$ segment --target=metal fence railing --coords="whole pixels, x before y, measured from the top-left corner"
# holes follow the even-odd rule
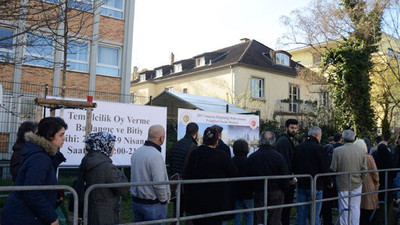
[[[46,84],[18,83],[0,80],[0,84],[2,89],[2,97],[0,107],[0,167],[2,167],[2,162],[10,159],[12,151],[12,147],[15,142],[18,129],[18,126],[23,122],[29,120],[38,121],[45,116],[45,107],[38,106],[34,103],[35,98],[44,98],[52,95],[52,93],[61,91],[60,87],[53,86]],[[130,103],[138,102],[138,99],[142,99],[145,103],[150,99],[149,97],[129,95],[129,96],[122,95],[118,93],[96,91],[92,94],[95,101],[102,101],[119,102],[123,98],[128,98]],[[69,88],[65,88],[65,98],[71,98],[86,99],[90,93],[87,89]],[[3,174],[0,173],[1,178]]]
[[[73,196],[74,202],[73,219],[72,218],[73,225],[78,225],[78,196],[76,191],[71,187],[63,185],[45,185],[41,186],[0,186],[0,192],[20,191],[24,191],[43,190],[41,191],[50,190],[66,190],[71,192]]]
[[[288,207],[295,207],[303,205],[311,205],[311,215],[312,221],[310,221],[310,225],[315,225],[315,219],[317,215],[315,214],[316,204],[327,201],[336,200],[343,198],[348,198],[376,193],[380,193],[385,192],[387,198],[387,192],[392,191],[400,191],[400,187],[394,188],[389,188],[387,183],[388,173],[393,172],[399,172],[400,169],[395,169],[377,170],[369,171],[341,172],[333,173],[317,174],[314,178],[309,175],[294,175],[276,176],[254,177],[228,178],[192,180],[179,180],[159,182],[133,183],[96,184],[89,187],[85,193],[84,200],[84,219],[83,217],[84,224],[87,224],[89,201],[89,196],[92,191],[96,189],[103,188],[124,187],[160,185],[173,184],[177,185],[177,192],[176,194],[177,198],[176,217],[159,220],[133,223],[126,223],[129,224],[141,225],[148,224],[171,223],[179,223],[184,221],[209,217],[248,212],[254,212],[262,210],[265,210],[264,224],[267,224],[268,216],[267,211],[272,209]],[[312,200],[308,202],[296,202],[291,204],[275,205],[268,205],[268,195],[264,194],[264,206],[250,209],[231,210],[227,211],[215,212],[205,214],[186,216],[180,215],[180,210],[181,202],[180,193],[182,189],[182,185],[191,184],[211,183],[222,182],[232,182],[264,180],[264,187],[268,193],[268,181],[275,179],[287,179],[291,178],[309,178],[311,183]],[[319,178],[326,176],[346,175],[350,178],[352,174],[370,173],[371,172],[384,172],[386,177],[384,190],[379,190],[355,195],[349,194],[343,197],[339,197],[320,199],[316,200],[316,183]],[[387,224],[387,201],[385,201],[385,225]],[[347,216],[350,222],[350,212]],[[339,215],[337,223],[342,212],[339,212]]]
[[[377,170],[364,171],[342,172],[318,174],[314,177],[310,175],[296,175],[274,176],[250,177],[230,178],[208,179],[186,180],[178,180],[159,182],[127,183],[97,184],[90,186],[86,191],[84,196],[83,217],[83,223],[88,224],[88,209],[90,205],[89,196],[95,189],[122,187],[142,186],[165,185],[169,185],[173,184],[177,185],[176,202],[176,216],[160,220],[141,222],[130,222],[124,224],[146,224],[175,223],[180,224],[185,221],[209,217],[248,212],[264,211],[264,224],[267,224],[268,218],[268,210],[287,207],[295,207],[305,205],[311,205],[311,218],[310,225],[315,225],[315,218],[318,218],[315,212],[316,204],[344,198],[349,198],[348,204],[350,204],[351,198],[354,197],[378,193],[385,193],[385,201],[379,203],[385,205],[384,220],[384,225],[388,224],[387,216],[388,212],[387,204],[388,192],[395,191],[400,191],[400,187],[393,187],[389,186],[389,178],[395,173],[400,172],[400,168]],[[273,205],[268,205],[268,195],[264,193],[264,206],[247,209],[232,210],[195,215],[185,216],[180,214],[181,200],[181,190],[184,185],[193,184],[198,184],[224,182],[228,183],[248,181],[248,182],[259,181],[264,181],[264,187],[265,193],[268,193],[268,182],[277,179],[291,179],[294,178],[306,178],[310,179],[312,197],[311,201],[305,202],[295,202],[291,204]],[[316,182],[323,177],[330,176],[345,175],[349,177],[349,181],[352,174],[371,173],[374,172],[385,173],[385,189],[358,194],[351,194],[350,190],[348,195],[342,197],[338,197],[318,199],[316,197]],[[66,190],[72,193],[74,206],[73,211],[73,224],[78,224],[78,195],[72,187],[64,185],[56,185],[54,186],[4,186],[0,187],[0,192],[38,190]],[[350,212],[347,217],[350,221]],[[341,213],[339,211],[339,218]]]

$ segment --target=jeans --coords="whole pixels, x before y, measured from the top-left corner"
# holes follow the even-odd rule
[[[311,220],[311,204],[307,205],[298,206],[297,219],[297,225],[307,225],[307,217],[310,222]],[[299,203],[302,202],[307,202],[312,201],[311,189],[305,189],[297,188],[297,198]],[[315,225],[320,225],[321,223],[320,218],[320,214],[322,205],[321,201],[320,203],[316,203],[315,212]],[[323,190],[317,190],[316,193],[316,200],[318,200],[322,199],[323,194]]]
[[[132,209],[134,214],[135,222],[149,221],[153,220],[166,219],[167,217],[168,208],[168,204],[163,205],[159,203],[155,204],[146,204],[138,203],[134,201],[132,201]]]
[[[343,198],[344,197],[342,196],[346,196],[350,193],[347,191],[341,191],[339,192],[338,193],[339,197],[342,197],[341,199],[338,200],[339,208],[339,212],[343,212],[342,213],[340,217],[340,224],[343,225],[359,225],[360,213],[361,196],[351,197],[350,200],[350,205],[348,199],[350,198]],[[352,190],[350,192],[351,195],[360,194],[362,193],[362,184],[360,187]],[[348,210],[350,210],[350,223],[348,220]],[[360,224],[363,225],[365,224]]]
[[[239,213],[235,215],[234,220],[234,225],[241,225],[241,224],[242,214],[245,222],[245,225],[253,225],[253,212],[246,212],[244,213]],[[254,203],[253,199],[246,199],[242,200],[236,199],[235,202],[235,209],[249,209],[254,208]]]

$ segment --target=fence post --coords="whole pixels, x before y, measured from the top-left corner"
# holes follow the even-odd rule
[[[315,225],[316,217],[316,211],[315,213],[316,207],[316,182],[318,177],[315,176],[312,180],[311,178],[311,195],[312,199],[311,212],[311,225]]]
[[[265,185],[264,198],[264,208],[265,206],[264,215],[264,224],[266,225],[268,220],[268,214],[267,210],[268,204],[268,177],[266,177],[265,180],[264,187]]]

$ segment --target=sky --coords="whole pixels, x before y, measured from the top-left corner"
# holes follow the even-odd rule
[[[269,47],[277,50],[277,39],[287,30],[280,21],[280,17],[284,15],[290,15],[291,10],[305,8],[311,0],[283,0],[277,1],[265,0],[145,0],[136,0],[135,5],[132,66],[136,66],[141,70],[145,68],[150,69],[170,63],[170,53],[174,53],[176,61],[189,58],[203,53],[220,49],[240,43],[240,39],[245,38],[254,39]]]

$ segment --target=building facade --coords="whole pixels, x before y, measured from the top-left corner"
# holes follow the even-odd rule
[[[290,53],[283,51],[276,51],[255,40],[242,39],[240,43],[232,46],[194,56],[193,58],[176,61],[171,60],[171,64],[158,67],[152,70],[142,71],[135,80],[131,81],[131,94],[134,95],[137,103],[143,103],[140,97],[156,96],[165,90],[172,92],[185,93],[204,96],[216,97],[243,108],[248,111],[259,111],[261,119],[272,119],[283,121],[290,117],[297,117],[314,112],[314,106],[319,106],[318,100],[320,95],[319,89],[299,76],[301,72],[306,76],[312,73],[292,60]]]
[[[107,100],[129,103],[132,45],[135,0],[12,0],[1,6],[0,25],[0,86],[2,90],[2,104],[0,110],[0,160],[9,158],[11,149],[19,124],[26,120],[39,120],[43,115],[43,108],[35,106],[33,100],[44,95],[69,97],[86,99],[87,95],[93,96],[95,100],[104,100],[105,93],[110,96]]]

